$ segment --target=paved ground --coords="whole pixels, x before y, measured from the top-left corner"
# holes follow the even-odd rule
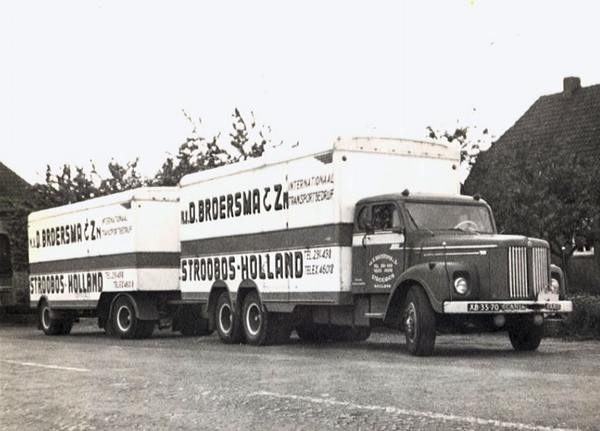
[[[539,350],[531,355],[512,352],[506,336],[440,336],[433,358],[415,358],[409,355],[402,340],[395,334],[374,334],[367,342],[351,344],[307,345],[293,339],[289,345],[257,348],[245,345],[223,346],[216,336],[204,338],[186,338],[167,332],[156,334],[151,340],[125,341],[109,338],[89,324],[75,325],[72,336],[48,337],[30,326],[0,325],[0,430],[102,430],[109,429],[182,430],[372,430],[506,430],[600,429],[600,343],[545,340]]]

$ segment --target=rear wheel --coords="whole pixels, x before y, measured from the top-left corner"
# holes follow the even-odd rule
[[[141,320],[137,317],[133,299],[128,296],[121,296],[114,302],[111,314],[112,326],[115,335],[123,339],[133,339],[149,337],[154,330],[155,325],[155,321],[149,321]]]
[[[222,292],[218,299],[215,310],[215,319],[217,332],[222,342],[226,344],[237,344],[243,342],[243,331],[238,317],[234,311],[229,296],[228,292]]]
[[[544,330],[542,325],[535,325],[531,316],[524,316],[514,321],[509,324],[508,329],[509,338],[513,348],[517,351],[535,351],[539,346],[543,337]]]
[[[63,320],[58,319],[51,317],[52,313],[48,304],[45,300],[39,307],[38,314],[40,326],[43,331],[46,335],[61,335],[65,334],[64,330],[65,328]],[[71,326],[67,325],[68,332],[65,333],[67,334],[70,332],[73,322],[69,321]]]
[[[428,298],[424,291],[419,286],[413,286],[408,293],[404,310],[404,317],[405,333],[407,348],[410,353],[416,356],[428,356],[433,353],[436,336],[436,326],[435,315]]]
[[[291,332],[291,327],[286,316],[270,313],[262,306],[259,296],[256,292],[251,292],[245,297],[242,314],[243,320],[243,328],[247,342],[252,345],[262,345],[273,344],[284,341],[287,336],[288,339]]]

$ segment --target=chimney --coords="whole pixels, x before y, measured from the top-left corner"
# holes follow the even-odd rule
[[[573,95],[580,87],[581,89],[581,81],[579,77],[565,77],[563,80],[563,97],[569,97]]]

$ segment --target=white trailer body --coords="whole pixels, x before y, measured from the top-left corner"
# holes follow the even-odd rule
[[[32,213],[28,220],[30,272],[30,295],[32,307],[39,307],[42,302],[48,306],[52,316],[64,315],[67,310],[95,311],[102,297],[113,298],[122,293],[136,293],[139,301],[144,301],[144,292],[179,292],[178,268],[179,264],[178,216],[178,201],[177,188],[144,188]],[[138,304],[134,304],[140,314],[145,313]]]
[[[289,310],[289,304],[342,304],[350,294],[352,271],[352,235],[354,210],[357,200],[377,194],[396,193],[405,189],[415,192],[459,194],[459,151],[449,145],[431,141],[423,142],[395,139],[354,138],[337,140],[329,148],[313,153],[289,152],[279,159],[268,156],[186,176],[181,180],[181,298],[192,301],[208,302],[211,292],[220,288],[229,291],[234,303],[238,289],[245,287],[255,287],[268,310]]]

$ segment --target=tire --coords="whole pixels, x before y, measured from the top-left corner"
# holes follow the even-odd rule
[[[215,314],[214,318],[216,328],[221,341],[225,344],[238,344],[242,342],[244,334],[239,319],[232,306],[228,292],[223,292],[219,297],[215,309]]]
[[[536,326],[533,322],[532,316],[525,316],[514,321],[508,326],[508,334],[511,343],[515,351],[535,351],[539,346],[543,337],[544,331],[544,326],[542,325]]]
[[[104,326],[104,329],[107,335],[111,337],[114,336],[115,336],[115,332],[113,324],[111,319],[107,319],[107,320]]]
[[[147,337],[153,332],[155,323],[152,321],[143,321],[137,318],[133,299],[127,296],[120,296],[113,304],[111,315],[111,321],[114,334],[122,339],[137,339]]]
[[[51,311],[48,304],[45,300],[39,307],[38,312],[39,324],[45,335],[49,335],[53,336],[58,335],[63,335],[63,323],[60,319],[51,318]],[[70,333],[70,327],[69,330]]]
[[[413,286],[408,293],[406,300],[403,318],[407,348],[410,353],[415,356],[428,356],[432,354],[434,349],[436,336],[436,324],[435,315],[428,298],[424,291],[419,286]]]
[[[242,324],[246,340],[249,344],[257,346],[274,344],[282,338],[287,330],[287,327],[285,330],[279,325],[281,318],[276,314],[270,313],[263,307],[257,292],[251,292],[245,297],[242,314]]]

